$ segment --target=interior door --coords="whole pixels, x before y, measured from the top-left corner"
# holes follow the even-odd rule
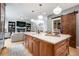
[[[61,18],[61,29],[63,34],[70,34],[71,36],[70,43],[69,41],[70,46],[75,48],[76,46],[76,14],[74,13],[70,13],[72,14],[63,15]]]

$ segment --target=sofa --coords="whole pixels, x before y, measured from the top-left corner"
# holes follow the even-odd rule
[[[18,32],[17,33],[13,33],[11,36],[11,40],[12,42],[23,41],[24,39],[24,33]]]

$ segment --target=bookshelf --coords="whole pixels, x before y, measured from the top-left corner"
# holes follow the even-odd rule
[[[10,33],[15,32],[15,22],[11,21],[9,21],[8,24],[8,32],[12,32]]]
[[[26,32],[30,32],[31,30],[31,24],[30,23],[26,23]]]

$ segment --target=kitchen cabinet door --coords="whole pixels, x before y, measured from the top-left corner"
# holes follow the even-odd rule
[[[34,38],[33,36],[33,55],[35,56],[39,56],[39,46],[40,42],[38,38]]]
[[[29,39],[29,50],[32,54],[33,50],[33,40],[31,39]]]
[[[29,48],[29,39],[27,38],[27,34],[25,37],[25,47],[28,48]]]
[[[53,56],[54,54],[54,49],[52,44],[42,41],[40,41],[40,56]]]

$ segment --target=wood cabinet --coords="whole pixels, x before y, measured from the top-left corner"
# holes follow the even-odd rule
[[[70,43],[69,41],[70,46],[75,48],[76,46],[76,14],[74,13],[70,13],[72,14],[63,15],[61,18],[61,29],[63,34],[70,34],[71,36]]]
[[[40,42],[38,38],[33,37],[33,55],[35,56],[39,56],[39,48],[40,50],[39,46]]]
[[[25,45],[32,54],[32,55],[37,56],[65,56],[69,54],[69,40],[65,40],[60,42],[56,44],[52,44],[48,42],[42,40],[35,37],[29,36],[31,35],[26,35],[25,41]],[[28,43],[28,44],[27,45],[27,43]]]
[[[38,56],[39,54],[39,40],[37,38],[27,35],[26,34],[25,40],[25,44],[26,48],[30,49],[29,50],[33,55]]]
[[[54,54],[54,46],[53,45],[43,41],[41,41],[39,47],[40,45],[40,56],[53,56]]]
[[[27,48],[31,51],[29,52],[33,53],[33,41],[31,36],[27,36],[26,39],[27,37],[27,44],[28,42]]]
[[[29,46],[29,38],[28,40],[27,36],[25,36],[25,47],[28,48]]]
[[[54,44],[55,51],[55,55],[59,56],[57,55],[63,55],[64,56],[69,54],[69,45],[68,40],[63,40],[65,41],[60,42],[55,45]]]

